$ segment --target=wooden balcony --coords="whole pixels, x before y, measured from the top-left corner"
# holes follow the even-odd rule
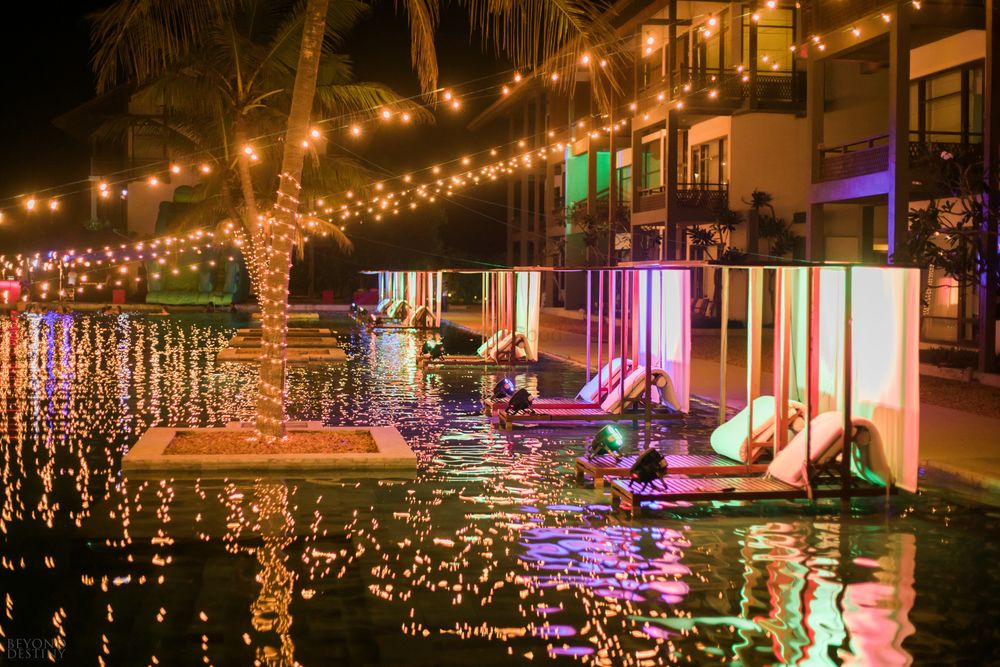
[[[794,111],[804,109],[806,94],[806,72],[796,71],[760,71],[754,76],[729,69],[701,69],[683,68],[673,73],[676,84],[671,92],[673,98],[684,98],[686,107],[704,110],[717,109],[721,112],[742,107],[752,102],[758,109],[780,111]]]
[[[820,159],[819,182],[823,182],[856,177],[888,170],[889,146],[887,133],[836,146],[819,146]],[[908,161],[915,180],[929,180],[927,160],[946,153],[953,155],[967,155],[971,153],[971,157],[981,159],[982,152],[981,137],[958,137],[958,133],[940,132],[926,133],[923,139],[912,140],[919,134],[913,131],[908,148]]]
[[[849,178],[884,171],[888,168],[888,134],[881,134],[845,144],[829,147],[820,145],[819,150],[819,174],[818,181],[822,182]]]
[[[668,207],[667,192],[663,186],[638,191],[638,198],[634,203],[634,210],[639,213],[669,209],[670,220],[681,222],[700,222],[712,220],[720,209],[728,206],[728,184],[698,183],[678,183],[676,188],[671,194]]]

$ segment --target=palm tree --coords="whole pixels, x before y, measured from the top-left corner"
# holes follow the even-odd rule
[[[257,245],[263,347],[257,416],[258,433],[265,439],[284,435],[285,338],[287,323],[287,296],[292,247],[304,228],[299,206],[311,115],[317,92],[328,27],[352,2],[308,0],[288,26],[288,45],[294,36],[301,38],[294,78],[285,129],[280,173],[270,216],[262,216],[245,169],[237,159],[246,220],[262,222],[251,230],[251,237],[260,239]],[[94,68],[102,91],[123,79],[145,84],[159,74],[184,66],[193,55],[213,42],[211,38],[239,9],[256,3],[239,0],[177,0],[167,3],[150,0],[122,0],[96,16],[92,40],[95,46]],[[567,86],[575,77],[581,52],[590,50],[596,62],[613,59],[614,41],[609,23],[611,0],[463,0],[474,26],[480,29],[484,40],[521,67],[547,67],[571,74],[560,79]],[[432,97],[438,81],[434,37],[440,10],[440,0],[402,0],[411,25],[413,62],[425,94]],[[289,12],[288,3],[259,3],[260,14]],[[609,86],[595,85],[599,104],[606,109]],[[612,68],[595,76],[613,84]],[[263,96],[255,101],[268,109],[273,102]],[[290,59],[281,63],[290,68]]]
[[[253,289],[259,293],[267,244],[267,216],[260,216],[273,204],[284,142],[278,140],[287,125],[303,16],[303,5],[281,12],[261,0],[247,0],[203,30],[200,43],[191,45],[177,62],[154,75],[131,96],[131,107],[149,113],[128,115],[108,122],[103,129],[104,135],[119,139],[133,131],[162,140],[170,154],[194,157],[212,167],[199,190],[199,201],[189,207],[174,221],[178,227],[205,227],[217,223],[222,234],[234,234],[247,255]],[[374,115],[376,109],[388,108],[407,112],[413,120],[426,120],[430,116],[423,108],[401,99],[380,83],[354,83],[350,59],[333,51],[344,33],[354,25],[366,7],[358,2],[345,2],[328,12],[313,111],[317,117],[353,118]],[[364,188],[371,180],[369,170],[347,155],[331,156],[321,149],[323,141],[310,136],[302,182],[301,200],[314,201],[325,193]],[[303,231],[332,235],[343,248],[351,246],[339,227],[325,222],[320,215],[309,215],[297,229],[297,242]],[[118,4],[105,11],[118,18]]]
[[[220,231],[234,234],[244,251],[262,311],[263,347],[257,429],[264,438],[283,436],[287,286],[293,248],[301,251],[307,233],[331,234],[344,248],[350,245],[340,228],[299,205],[318,193],[360,189],[370,182],[369,172],[352,159],[319,151],[311,122],[315,116],[344,120],[373,115],[384,108],[407,112],[414,121],[430,118],[423,108],[402,100],[380,83],[353,83],[349,59],[334,51],[344,33],[355,24],[367,6],[355,1],[293,3],[258,0],[181,4],[183,11],[140,0],[123,0],[94,17],[95,66],[100,87],[115,85],[122,76],[132,77],[140,87],[132,98],[133,105],[170,112],[111,122],[105,132],[118,133],[137,126],[156,131],[173,152],[197,157],[214,166],[205,180],[201,200],[189,207],[178,222],[183,225],[219,224]],[[188,31],[177,30],[179,20]]]

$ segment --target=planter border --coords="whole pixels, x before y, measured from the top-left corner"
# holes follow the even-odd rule
[[[195,473],[222,476],[241,474],[346,472],[408,473],[414,474],[417,467],[417,457],[395,426],[324,426],[319,422],[288,422],[288,429],[295,431],[368,431],[378,447],[378,452],[365,453],[313,454],[297,453],[284,454],[200,455],[171,455],[164,452],[178,432],[249,431],[253,425],[245,423],[231,423],[222,429],[214,428],[154,427],[147,430],[123,458],[122,469],[125,474],[172,473]]]

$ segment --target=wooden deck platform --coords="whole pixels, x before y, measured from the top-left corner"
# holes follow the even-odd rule
[[[725,501],[740,500],[747,501],[783,499],[787,500],[840,497],[843,491],[838,487],[823,487],[813,488],[811,495],[807,489],[797,487],[777,479],[765,476],[743,477],[686,477],[669,475],[646,484],[626,479],[616,479],[611,482],[612,508],[614,512],[627,506],[627,513],[633,518],[641,516],[643,502],[655,501],[664,502],[687,501]],[[851,497],[876,496],[894,493],[894,489],[874,486],[855,479],[851,488]]]
[[[330,329],[321,327],[292,327],[287,330],[287,337],[298,336],[332,336],[334,332]],[[245,336],[255,336],[260,337],[262,333],[261,327],[253,327],[251,328],[241,328],[237,329],[237,334]]]
[[[337,338],[329,336],[288,336],[286,339],[286,345],[288,349],[299,348],[335,348],[340,344]],[[258,336],[251,336],[237,335],[229,341],[229,347],[250,348],[260,348],[262,343],[262,337]]]
[[[571,398],[559,398],[555,397],[547,398],[539,397],[532,400],[532,406],[545,409],[558,408],[568,408],[599,407],[599,404],[586,402],[582,400]],[[497,399],[487,398],[483,400],[483,411],[486,416],[496,416],[501,411],[507,407],[508,399]]]
[[[646,413],[642,410],[613,413],[606,412],[599,407],[533,408],[531,412],[510,415],[502,411],[497,413],[499,425],[503,430],[512,430],[515,424],[564,425],[575,423],[606,422],[633,422],[635,426],[646,419]],[[654,409],[650,414],[651,421],[661,421],[683,418],[683,414]]]
[[[767,464],[745,464],[717,454],[668,454],[664,456],[667,463],[668,474],[687,475],[739,475],[762,474],[766,472]],[[632,455],[615,458],[610,453],[592,458],[584,456],[576,458],[576,479],[578,484],[583,485],[586,475],[593,479],[594,487],[598,489],[603,487],[605,477],[626,477],[638,456]]]
[[[301,364],[330,363],[343,361],[347,358],[345,351],[340,348],[295,348],[289,347],[287,351],[287,363],[296,365]],[[216,357],[218,362],[259,362],[260,347],[228,347],[221,350]]]
[[[453,366],[465,366],[476,365],[494,367],[502,366],[505,367],[513,364],[508,361],[498,361],[487,359],[477,355],[448,355],[435,360],[424,357],[420,359],[420,366],[425,369],[434,368],[439,368]],[[523,360],[519,360],[512,363],[515,365],[523,365],[533,363]]]

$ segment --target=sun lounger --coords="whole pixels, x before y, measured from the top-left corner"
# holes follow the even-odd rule
[[[747,430],[750,410],[745,408],[727,422],[716,428],[711,437],[712,446],[716,453],[703,455],[690,454],[680,455],[665,455],[669,473],[683,475],[739,475],[760,474],[766,472],[768,464],[758,462],[762,452],[770,451],[775,425],[775,399],[771,396],[761,396],[753,401],[754,434],[753,446],[749,446]],[[602,486],[604,477],[626,477],[635,461],[636,456],[615,457],[611,455],[592,458],[578,457],[576,461],[576,473],[578,482],[582,484],[585,476],[590,476],[594,481],[595,489]],[[804,405],[790,400],[789,405],[788,424],[793,433],[800,431],[803,426]]]
[[[640,366],[631,371],[617,386],[613,387],[600,405],[592,407],[548,408],[538,407],[522,413],[510,414],[506,409],[497,413],[500,425],[504,430],[509,430],[517,423],[543,423],[547,425],[561,423],[607,421],[630,421],[637,422],[645,418],[644,400],[646,392],[646,369]],[[669,375],[661,369],[652,369],[651,406],[650,416],[656,419],[676,418],[678,413],[662,404],[678,405]]]
[[[524,349],[526,342],[524,336],[519,332],[513,336],[508,331],[496,333],[478,348],[476,355],[447,355],[434,359],[427,356],[421,358],[421,363],[423,368],[448,366],[479,365],[518,363],[527,361],[527,355]]]
[[[813,488],[807,486],[805,473],[806,431],[800,431],[769,465],[765,475],[757,477],[684,477],[671,474],[648,483],[627,479],[614,479],[611,484],[613,508],[618,509],[627,504],[632,517],[640,516],[642,502],[759,500],[774,499],[801,499],[840,496],[839,476],[829,474],[829,469],[835,465],[843,447],[843,415],[836,411],[820,414],[810,424],[810,461],[816,470]],[[854,429],[851,457],[852,470],[856,478],[852,481],[851,496],[882,495],[892,491],[892,479],[885,457],[881,438],[874,424],[866,419],[858,417],[853,419]]]
[[[743,463],[715,454],[664,454],[670,474],[697,475],[733,475],[760,474],[766,471],[767,464],[751,464]],[[591,458],[583,456],[576,458],[576,477],[578,485],[583,485],[586,477],[592,477],[595,489],[603,487],[605,478],[626,477],[637,459],[637,454],[617,457],[609,453]]]
[[[621,367],[621,359],[617,358],[607,364],[585,384],[574,398],[556,397],[540,397],[534,399],[532,405],[537,409],[600,407],[599,399],[601,393],[607,393],[618,383]],[[484,415],[489,416],[494,416],[501,410],[506,409],[508,398],[499,399],[487,398],[484,402]],[[603,388],[603,392],[598,391]]]
[[[433,326],[434,319],[433,315],[426,306],[422,305],[414,309],[402,320],[394,321],[388,321],[382,320],[378,324],[372,325],[372,329],[385,329],[408,330],[429,328]]]
[[[731,419],[714,430],[710,439],[711,447],[717,453],[734,461],[754,463],[763,452],[771,447],[776,421],[775,398],[771,396],[760,396],[752,402],[753,424],[752,434],[749,428],[750,406],[745,407]],[[798,432],[803,427],[804,405],[795,401],[789,401],[787,422],[793,431]]]

